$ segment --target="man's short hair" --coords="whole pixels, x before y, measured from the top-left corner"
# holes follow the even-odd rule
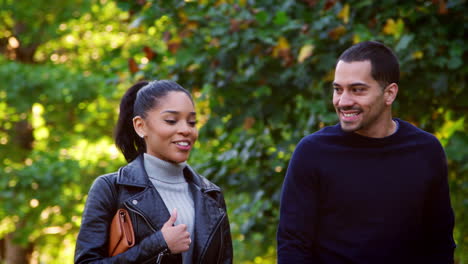
[[[379,42],[375,41],[366,41],[353,45],[342,53],[338,60],[340,60],[348,63],[358,61],[364,61],[369,60],[371,64],[371,75],[383,88],[392,83],[398,84],[400,75],[398,59],[391,49]]]

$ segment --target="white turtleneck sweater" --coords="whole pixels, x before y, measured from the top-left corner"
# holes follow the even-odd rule
[[[192,242],[194,240],[194,220],[195,214],[193,198],[186,180],[183,174],[183,169],[188,165],[184,162],[178,164],[174,164],[145,153],[144,156],[144,163],[145,169],[151,181],[160,195],[170,214],[174,208],[177,208],[177,217],[175,225],[182,224],[187,224],[187,230],[190,234]],[[193,242],[188,251],[182,253],[183,263],[188,264],[192,263]]]

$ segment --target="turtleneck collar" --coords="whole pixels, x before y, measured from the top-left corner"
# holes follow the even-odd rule
[[[176,164],[165,161],[158,158],[154,156],[144,153],[144,165],[148,175],[150,179],[153,179],[168,183],[181,183],[186,182],[185,177],[184,179],[183,169],[187,166],[186,162]]]

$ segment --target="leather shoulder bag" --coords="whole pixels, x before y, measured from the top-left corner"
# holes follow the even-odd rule
[[[118,209],[112,220],[110,229],[109,242],[109,256],[114,256],[124,252],[130,248],[134,246],[135,242],[134,233],[132,224],[130,216],[126,209]]]

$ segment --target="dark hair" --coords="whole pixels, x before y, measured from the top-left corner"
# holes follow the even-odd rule
[[[353,45],[342,53],[338,60],[339,61],[341,60],[345,62],[364,61],[369,60],[371,64],[371,75],[383,88],[392,83],[398,84],[400,75],[398,59],[391,49],[380,42],[372,41],[366,41]]]
[[[143,81],[138,83],[129,88],[121,99],[119,116],[115,131],[115,143],[122,152],[126,160],[130,162],[133,160],[139,155],[147,151],[146,150],[145,140],[138,136],[133,126],[133,118],[140,115],[143,119],[147,117],[147,112],[155,108],[158,104],[159,100],[166,96],[168,93],[173,91],[185,93],[193,103],[193,100],[191,94],[181,86],[175,82],[167,80],[160,80],[151,82]]]

